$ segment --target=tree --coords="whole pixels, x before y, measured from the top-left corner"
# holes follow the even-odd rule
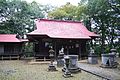
[[[36,18],[43,18],[44,16],[43,12],[42,14],[43,9],[42,8],[43,6],[35,2],[29,3],[25,2],[27,1],[15,0],[1,0],[0,3],[0,25],[1,23],[0,28],[0,33],[4,33],[13,34],[13,33],[17,34],[17,33],[23,36],[25,34],[28,32],[32,32],[30,31],[34,30],[33,27],[35,17]]]
[[[101,35],[100,42],[99,40],[99,45],[101,45],[101,51],[103,51],[99,53],[105,53],[105,52],[110,50],[110,48],[115,48],[116,46],[114,44],[114,40],[119,37],[117,35],[115,32],[116,31],[120,31],[118,28],[119,26],[119,21],[120,19],[118,13],[119,15],[119,11],[120,7],[119,9],[120,2],[119,0],[115,0],[114,1],[115,4],[114,6],[113,3],[109,2],[114,0],[110,0],[109,1],[107,0],[86,0],[86,7],[83,9],[86,9],[81,11],[82,13],[77,14],[80,15],[86,15],[83,18],[79,16],[76,16],[80,19],[82,18],[86,24],[88,28],[88,29],[92,31],[97,30],[96,32]],[[80,2],[79,6],[81,7],[81,6],[85,4]]]
[[[60,7],[56,8],[52,11],[51,10],[48,14],[48,17],[54,19],[58,19],[63,20],[61,19],[68,20],[73,20],[75,18],[76,8],[78,7],[74,6],[68,2],[67,4]]]

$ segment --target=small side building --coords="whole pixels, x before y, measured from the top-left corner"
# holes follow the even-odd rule
[[[93,32],[88,31],[88,29],[84,26],[82,22],[71,21],[55,20],[42,19],[38,19],[38,21],[37,19],[35,23],[37,28],[37,29],[32,32],[27,34],[29,40],[34,43],[34,47],[35,57],[40,58],[49,58],[49,54],[48,52],[49,50],[49,46],[52,46],[54,48],[55,52],[55,55],[56,59],[59,53],[59,50],[61,50],[61,48],[64,48],[64,51],[65,55],[78,55],[80,60],[81,58],[86,57],[87,57],[86,48],[86,43],[87,41],[97,37],[100,35],[98,35]]]
[[[16,34],[0,34],[0,58],[1,60],[6,59],[11,59],[15,58],[16,59],[20,59],[20,57],[23,53],[24,45],[25,42],[29,40],[18,39]]]

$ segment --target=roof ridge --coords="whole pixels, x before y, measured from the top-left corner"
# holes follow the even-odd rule
[[[44,19],[38,18],[40,19],[36,19],[37,22],[38,20],[41,21],[52,21],[57,22],[61,22],[74,23],[83,23],[81,21],[77,21],[69,20],[62,20],[50,19]]]
[[[1,35],[17,35],[15,34],[0,34]]]

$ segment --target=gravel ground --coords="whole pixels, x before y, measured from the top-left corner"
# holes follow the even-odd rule
[[[86,72],[82,71],[80,73],[74,74],[73,73],[73,77],[69,78],[65,78],[61,75],[63,75],[63,71],[62,73],[61,68],[57,68],[58,71],[54,72],[49,72],[47,71],[48,65],[49,64],[28,64],[28,62],[24,61],[19,61],[16,60],[12,61],[0,61],[0,80],[104,80],[102,79],[101,78]]]

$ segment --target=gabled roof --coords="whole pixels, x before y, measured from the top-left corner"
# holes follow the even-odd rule
[[[91,37],[97,37],[98,35],[92,32],[88,31],[88,30],[82,23],[82,22],[71,21],[67,21],[53,20],[43,19],[40,19],[36,20],[36,23],[37,29],[30,33],[27,34],[30,35],[46,35],[51,38],[60,38],[75,39],[91,39]]]
[[[16,34],[0,34],[0,42],[25,42],[29,40],[20,39],[16,38]]]

